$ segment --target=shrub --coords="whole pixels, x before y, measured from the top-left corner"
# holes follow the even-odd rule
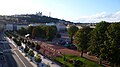
[[[74,60],[74,66],[77,67],[81,67],[84,63],[82,61],[78,60]]]
[[[73,64],[75,60],[71,59],[69,59],[68,62]]]

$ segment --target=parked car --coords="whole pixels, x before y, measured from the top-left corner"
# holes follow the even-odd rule
[[[0,55],[3,55],[3,53],[4,52],[0,51]]]
[[[63,40],[59,40],[58,43],[60,45],[65,45],[67,43]]]

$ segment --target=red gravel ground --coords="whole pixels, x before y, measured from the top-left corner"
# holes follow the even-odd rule
[[[79,52],[76,50],[72,50],[59,45],[47,44],[47,46],[45,42],[42,42],[41,46],[42,50],[41,51],[45,50],[46,51],[45,54],[47,53],[49,55],[60,56],[62,54],[71,55],[72,54],[73,55],[80,56],[80,52]],[[84,57],[88,59],[97,63],[99,63],[99,59],[94,56],[91,56],[85,53],[84,52],[83,57]],[[109,67],[108,63],[105,61],[102,62],[102,63],[105,67]]]
[[[51,52],[59,52],[57,53],[61,52],[63,54],[70,54],[79,56],[80,54],[80,52],[66,48],[58,45],[47,44],[47,46],[45,42],[42,42],[42,43],[41,47]]]

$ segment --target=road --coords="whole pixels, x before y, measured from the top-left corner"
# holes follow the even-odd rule
[[[20,53],[18,49],[6,40],[5,35],[4,37],[3,33],[0,33],[0,42],[1,40],[0,47],[1,45],[3,52],[4,50],[4,54],[6,59],[7,67],[33,67],[28,60],[26,60],[24,56]]]

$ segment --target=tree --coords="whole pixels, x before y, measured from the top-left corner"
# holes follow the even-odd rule
[[[13,38],[13,41],[19,46],[21,46],[21,41],[15,38]]]
[[[35,37],[45,38],[45,32],[43,28],[41,27],[43,26],[36,26],[35,29]]]
[[[79,27],[74,26],[70,26],[70,28],[68,28],[68,33],[72,43],[73,40],[73,37],[76,32],[77,32],[78,28]]]
[[[33,26],[29,26],[27,29],[27,33],[31,34],[30,35],[31,37],[32,33],[34,27]]]
[[[33,41],[30,46],[33,48],[35,47],[35,43]]]
[[[29,55],[32,57],[34,57],[34,53],[33,50],[29,50],[28,52],[28,56]]]
[[[36,50],[39,50],[41,48],[39,44],[37,42],[35,45]]]
[[[19,40],[22,42],[24,42],[24,39],[21,37],[19,37]]]
[[[81,58],[83,55],[83,50],[87,50],[88,46],[89,46],[88,43],[90,39],[88,38],[90,38],[90,34],[89,34],[92,29],[89,27],[84,27],[80,29],[76,32],[76,33],[74,37],[74,43],[78,50],[81,50]]]
[[[112,67],[116,66],[114,67],[120,67],[120,23],[111,23],[113,24],[109,25],[106,32],[107,38],[104,43],[105,45],[106,46],[102,49],[101,50],[101,54],[102,52],[101,57],[107,59],[110,63]]]
[[[47,38],[47,40],[52,40],[56,34],[57,32],[57,29],[56,26],[36,26],[36,27],[29,27],[30,30],[29,32],[31,34],[32,38],[35,38],[35,37],[40,37],[40,38]],[[31,31],[32,30],[32,31]],[[31,33],[30,32],[31,32]]]
[[[17,40],[16,37],[15,39],[14,37],[13,40],[16,44]]]
[[[54,37],[56,33],[56,31],[55,27],[50,26],[46,26],[46,36],[47,40],[51,41]]]
[[[26,29],[22,27],[22,28],[18,30],[18,33],[23,36],[27,34],[27,30]]]
[[[33,28],[31,38],[35,38],[35,32],[36,34],[35,28]]]
[[[19,46],[21,46],[22,45],[20,40],[17,40],[16,44]]]
[[[41,36],[42,38],[46,38],[46,26],[41,26],[42,32],[39,33],[43,34]]]
[[[28,46],[25,46],[24,52],[27,53],[28,53],[29,49]]]
[[[57,27],[55,26],[51,26],[53,31],[53,34],[56,35],[57,31]]]
[[[89,48],[90,52],[100,58],[100,65],[101,63],[101,56],[100,55],[102,54],[100,50],[103,48],[104,48],[104,42],[107,38],[107,37],[105,33],[105,32],[107,29],[107,28],[110,24],[104,21],[102,21],[95,26],[97,27],[93,29],[91,33],[90,42],[89,40],[90,47]]]
[[[27,45],[30,46],[31,44],[31,42],[29,41],[27,41]]]
[[[35,57],[35,62],[40,63],[42,60],[40,54],[37,54]]]
[[[23,43],[27,44],[27,40],[25,38],[23,42]]]

